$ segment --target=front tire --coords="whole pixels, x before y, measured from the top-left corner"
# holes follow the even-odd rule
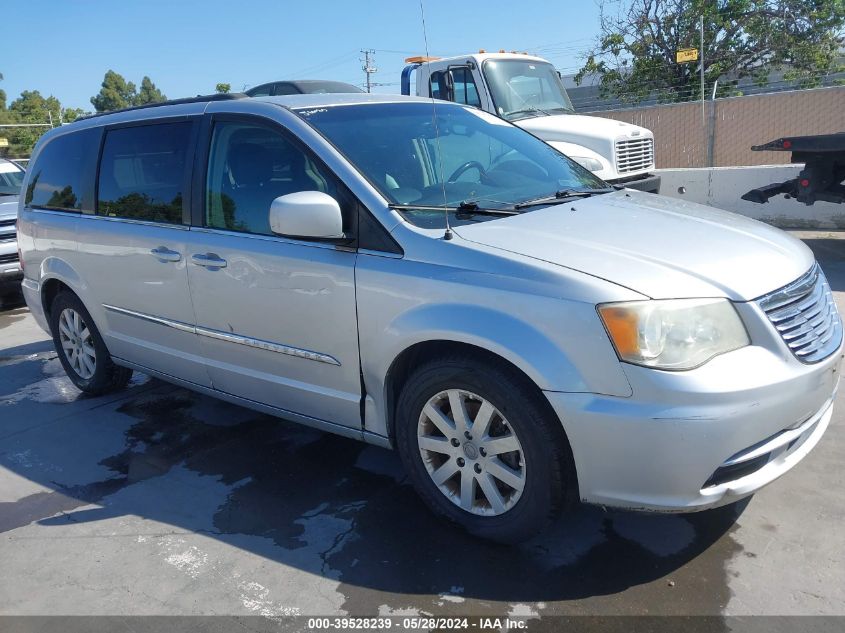
[[[132,370],[116,365],[113,361],[100,334],[87,310],[78,297],[70,292],[60,292],[53,301],[50,313],[50,324],[55,347],[60,361],[69,378],[80,390],[91,395],[101,395],[121,389],[127,385],[132,375]]]
[[[396,440],[401,459],[417,492],[435,513],[459,525],[473,535],[503,543],[521,542],[541,531],[561,508],[566,492],[569,454],[558,420],[550,415],[533,386],[517,372],[462,356],[428,362],[410,376],[400,395],[396,417]]]

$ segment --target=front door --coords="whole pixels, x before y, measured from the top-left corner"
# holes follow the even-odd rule
[[[276,125],[259,119],[214,117],[211,122],[201,226],[190,230],[188,274],[199,336],[213,386],[220,391],[302,415],[355,428],[361,427],[360,404],[361,395],[354,278],[356,253],[351,249],[323,243],[283,238],[270,232],[269,209],[274,198],[297,191],[320,190],[339,199],[350,223],[353,206],[345,201],[341,187],[327,169]]]

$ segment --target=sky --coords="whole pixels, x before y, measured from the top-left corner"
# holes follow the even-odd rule
[[[420,0],[296,0],[29,0],[3,3],[3,35],[0,39],[0,84],[10,102],[24,90],[39,90],[44,96],[55,95],[64,106],[93,110],[89,98],[98,92],[106,70],[112,69],[138,85],[145,74],[170,98],[212,93],[218,82],[230,83],[233,91],[280,79],[331,79],[362,85],[361,49],[375,49],[375,65],[380,71],[372,77],[378,92],[399,92],[399,79],[405,57],[425,53]],[[429,53],[433,55],[460,55],[478,51],[517,50],[538,54],[555,64],[564,74],[576,71],[583,54],[597,36],[599,10],[593,0],[486,0],[479,2],[423,0]]]

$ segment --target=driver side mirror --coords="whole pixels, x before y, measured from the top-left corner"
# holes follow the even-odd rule
[[[326,240],[341,240],[345,239],[341,209],[337,201],[327,194],[317,191],[302,191],[281,196],[272,201],[269,212],[269,223],[273,233],[287,237]]]

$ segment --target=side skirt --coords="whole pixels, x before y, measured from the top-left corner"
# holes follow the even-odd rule
[[[391,449],[391,442],[385,437],[370,432],[352,428],[268,405],[207,387],[115,357],[111,358],[117,364],[155,377],[167,382],[216,398],[247,408],[323,431],[358,440],[380,447]]]

